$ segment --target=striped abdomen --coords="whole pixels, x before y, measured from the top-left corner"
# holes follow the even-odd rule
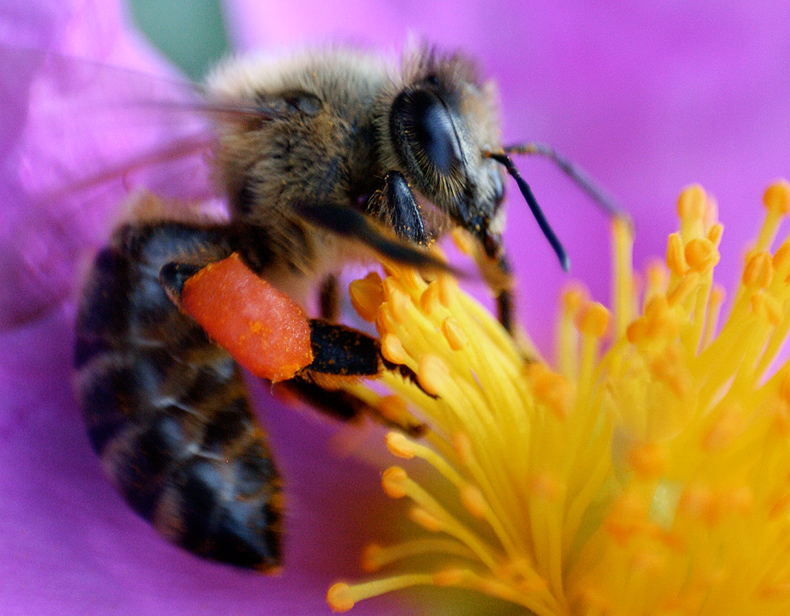
[[[76,327],[75,365],[78,371],[78,391],[92,446],[101,457],[103,468],[129,504],[170,540],[201,556],[246,567],[268,569],[279,565],[280,558],[282,495],[280,481],[264,433],[253,415],[239,368],[226,351],[211,342],[193,321],[179,312],[158,281],[160,266],[173,261],[203,263],[229,255],[226,229],[177,223],[125,225],[116,232],[111,243],[97,255],[84,290]]]

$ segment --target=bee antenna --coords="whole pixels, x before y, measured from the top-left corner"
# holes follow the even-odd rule
[[[503,165],[507,171],[515,180],[541,230],[557,256],[564,271],[568,272],[570,268],[570,262],[566,252],[544,215],[531,189],[518,170],[510,157],[505,153],[496,153],[486,152],[484,155]]]
[[[507,154],[536,155],[547,158],[553,162],[599,206],[609,217],[622,219],[630,222],[630,218],[624,209],[618,205],[615,200],[605,190],[600,187],[581,169],[547,145],[539,143],[526,143],[524,144],[516,144],[504,147],[503,151]]]

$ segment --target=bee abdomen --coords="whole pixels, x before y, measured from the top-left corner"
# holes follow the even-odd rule
[[[147,227],[127,227],[116,233],[113,244],[97,255],[85,289],[77,321],[76,361],[78,390],[91,444],[102,460],[102,466],[131,507],[174,542],[201,556],[245,567],[268,569],[279,566],[282,507],[280,481],[263,431],[253,415],[240,370],[225,350],[213,344],[196,324],[177,310],[158,283],[158,271],[165,262],[186,257],[197,250],[223,250],[218,231],[174,223],[164,223]]]

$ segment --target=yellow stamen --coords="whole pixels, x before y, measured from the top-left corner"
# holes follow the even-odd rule
[[[386,447],[405,464],[383,472],[382,486],[390,497],[407,499],[415,537],[386,546],[369,546],[362,561],[367,571],[380,571],[378,581],[334,585],[327,600],[334,609],[349,609],[357,600],[417,585],[464,588],[512,602],[540,616],[659,614],[784,615],[790,608],[790,361],[771,372],[790,329],[790,239],[771,253],[780,220],[790,211],[790,185],[781,181],[765,191],[765,224],[747,257],[729,315],[719,324],[725,292],[712,281],[724,227],[716,221],[716,203],[698,186],[689,187],[679,198],[680,232],[670,236],[665,265],[650,266],[642,295],[637,292],[632,269],[630,229],[616,222],[613,226],[615,279],[612,315],[576,285],[565,291],[558,327],[557,370],[533,354],[528,360],[492,317],[444,274],[430,284],[411,271],[395,267],[381,284],[373,277],[354,288],[355,305],[377,324],[384,357],[415,370],[419,387],[396,372],[382,373],[377,391],[357,383],[343,386],[379,410],[391,404],[402,425],[431,426],[420,440],[390,432]],[[383,386],[391,390],[390,402],[379,393]],[[410,473],[421,464],[428,472]],[[412,410],[411,424],[402,420]]]

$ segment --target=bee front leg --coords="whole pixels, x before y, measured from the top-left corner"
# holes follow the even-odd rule
[[[419,206],[409,186],[402,174],[397,171],[389,171],[384,178],[384,185],[371,196],[367,208],[368,213],[375,218],[389,224],[398,237],[421,245],[426,245],[428,240],[424,222]]]

